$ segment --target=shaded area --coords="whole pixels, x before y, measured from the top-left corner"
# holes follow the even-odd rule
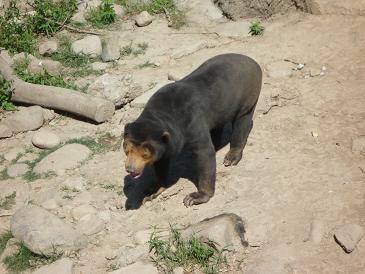
[[[126,210],[133,209],[138,209],[142,204],[143,198],[150,195],[158,190],[159,187],[153,166],[147,166],[145,169],[141,177],[137,179],[132,179],[128,174],[124,179],[124,186],[123,190],[127,198],[125,206]],[[169,187],[173,185],[181,178],[187,179],[196,185],[198,178],[198,172],[195,158],[191,150],[184,148],[181,153],[171,160],[168,177],[168,183]],[[215,129],[211,131],[212,140],[217,152],[219,150],[229,143],[229,139],[232,132],[232,125],[229,123],[220,128]]]

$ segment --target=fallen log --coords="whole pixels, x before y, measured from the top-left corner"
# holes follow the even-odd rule
[[[11,67],[11,64],[4,54],[0,54],[0,73],[7,81],[11,81],[12,90],[11,101],[15,102],[41,106],[74,114],[90,119],[99,123],[111,119],[115,111],[115,107],[113,103],[107,100],[78,92],[73,90],[58,87],[41,85],[28,83],[22,80],[15,75]]]

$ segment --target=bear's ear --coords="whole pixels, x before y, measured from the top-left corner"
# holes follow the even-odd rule
[[[163,143],[168,144],[170,141],[171,136],[169,132],[165,131],[162,135],[161,139]]]

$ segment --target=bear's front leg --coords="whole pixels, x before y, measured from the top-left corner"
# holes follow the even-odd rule
[[[198,178],[198,183],[197,187],[198,191],[191,193],[184,198],[184,205],[187,207],[208,202],[213,195],[215,190],[216,170],[216,156],[214,146],[212,142],[209,133],[208,136],[199,142],[194,144],[193,151],[196,157],[197,161],[197,166],[199,175]]]

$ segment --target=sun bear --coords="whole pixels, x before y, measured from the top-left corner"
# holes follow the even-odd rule
[[[166,189],[166,181],[171,158],[179,153],[185,147],[191,149],[196,159],[199,176],[198,174],[197,192],[190,193],[183,200],[186,207],[208,202],[215,192],[216,170],[216,153],[211,137],[210,132],[228,123],[232,123],[232,133],[230,137],[230,150],[224,157],[224,166],[236,165],[241,160],[243,151],[253,124],[252,119],[261,88],[262,78],[262,72],[260,67],[252,58],[238,54],[222,54],[209,59],[190,74],[178,81],[168,84],[161,88],[150,98],[140,116],[133,122],[125,125],[123,148],[127,156],[125,164],[126,171],[134,178],[138,178],[143,172],[146,165],[153,165],[161,187],[157,192],[148,197],[144,201],[153,199]]]

